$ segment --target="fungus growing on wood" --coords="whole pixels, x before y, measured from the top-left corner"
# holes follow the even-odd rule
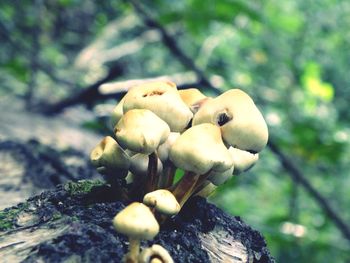
[[[116,215],[113,220],[113,224],[116,231],[129,237],[129,253],[125,257],[125,262],[137,263],[140,249],[140,242],[142,239],[151,240],[158,234],[159,230],[159,225],[157,221],[152,213],[148,207],[142,203],[134,202],[125,208]]]
[[[131,88],[115,108],[112,114],[111,121],[114,125],[116,142],[112,137],[108,137],[93,150],[91,159],[101,173],[109,171],[118,171],[116,175],[123,180],[116,191],[125,191],[128,197],[126,200],[143,201],[154,209],[161,207],[168,197],[163,193],[171,193],[179,204],[173,206],[174,210],[164,213],[175,213],[193,195],[207,196],[218,186],[224,183],[234,175],[246,171],[256,163],[259,157],[258,153],[263,149],[267,142],[268,136],[267,126],[260,112],[250,97],[243,91],[236,89],[230,90],[215,98],[207,97],[196,89],[190,89],[178,91],[174,83],[166,81],[156,81],[143,84]],[[175,173],[180,169],[184,171],[184,175],[175,183]],[[115,159],[116,153],[120,155],[119,159]]]

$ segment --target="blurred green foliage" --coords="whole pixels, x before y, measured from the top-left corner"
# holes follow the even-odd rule
[[[179,1],[158,0],[142,2],[154,16],[173,36],[184,51],[221,91],[234,87],[239,87],[251,94],[264,114],[269,125],[271,137],[303,172],[320,193],[324,195],[344,220],[350,224],[350,197],[348,189],[350,185],[349,139],[350,63],[350,2],[346,0],[292,1],[267,0],[263,1],[222,0],[218,1],[198,0]],[[145,41],[144,33],[150,30],[126,1],[59,0],[12,1],[0,1],[0,33],[1,40],[0,65],[1,95],[25,96],[29,83],[35,82],[34,98],[54,101],[84,87],[103,77],[112,63],[118,63],[124,70],[122,79],[139,78],[182,73],[189,71],[169,51],[160,40]],[[261,153],[259,162],[252,170],[233,179],[225,185],[219,188],[211,200],[230,213],[238,215],[265,235],[270,249],[278,262],[350,262],[349,243],[308,193],[292,181],[275,156],[268,149]],[[133,47],[135,38],[141,46],[128,54],[120,56],[107,52],[126,43],[126,49]],[[101,128],[90,123],[84,124],[90,128]]]

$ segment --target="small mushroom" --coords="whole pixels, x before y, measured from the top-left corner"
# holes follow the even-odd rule
[[[261,151],[267,143],[268,135],[268,131],[266,123],[262,115],[250,97],[244,92],[238,89],[232,89],[213,99],[207,101],[198,111],[194,116],[192,122],[194,126],[203,123],[211,123],[220,127],[223,139],[227,144],[236,148],[254,153]]]
[[[228,151],[222,140],[219,127],[209,123],[204,123],[199,125],[193,126],[187,130],[176,139],[170,150],[169,157],[171,161],[175,164],[175,166],[187,171],[202,175],[208,172],[212,169],[219,172],[224,171],[232,167],[233,164],[231,156]]]
[[[254,154],[249,152],[237,149],[233,147],[229,147],[229,151],[232,157],[235,169],[234,170],[232,174],[237,175],[248,170],[254,166],[258,160],[259,159],[259,155],[258,153]]]
[[[124,151],[112,137],[106,136],[92,151],[90,155],[90,159],[92,163],[97,169],[101,174],[115,174],[121,177],[125,177],[130,166],[130,162],[128,154]]]
[[[159,213],[167,215],[175,215],[179,212],[181,208],[174,195],[169,191],[165,189],[159,189],[152,192],[146,194],[143,199],[143,203],[159,212]]]
[[[125,96],[123,107],[123,111],[126,112],[132,109],[146,109],[150,110],[167,123],[173,132],[182,132],[188,125],[193,116],[192,112],[190,110],[182,100],[178,92],[174,83],[166,81],[150,82],[131,88]]]
[[[210,123],[205,123],[195,126],[193,126],[184,132],[175,142],[171,148],[169,155],[169,157],[176,167],[180,168],[186,171],[184,176],[181,179],[172,192],[175,196],[180,204],[182,206],[187,199],[191,196],[192,192],[206,180],[210,171],[223,172],[229,169],[233,166],[233,162],[231,156],[223,142],[221,137],[220,128]]]
[[[151,111],[146,109],[134,109],[125,113],[118,123],[115,127],[114,131],[118,142],[122,147],[140,153],[151,154],[157,149],[160,144],[164,143],[169,135],[170,131],[169,127],[166,122],[161,119]]]
[[[167,250],[161,246],[157,244],[155,244],[151,247],[147,248],[142,251],[139,256],[139,263],[172,263],[174,262],[172,258]]]
[[[159,230],[159,225],[154,216],[148,207],[142,203],[134,202],[126,207],[115,216],[113,220],[113,224],[116,231],[129,237],[129,252],[126,256],[124,261],[132,263],[137,263],[139,254],[140,246],[140,240],[144,239],[151,240],[158,234]]]

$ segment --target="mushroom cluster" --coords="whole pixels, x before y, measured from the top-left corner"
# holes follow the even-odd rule
[[[263,117],[251,98],[244,91],[237,89],[229,90],[215,98],[207,97],[196,89],[177,90],[175,83],[167,81],[150,82],[131,88],[114,109],[111,118],[111,123],[114,133],[113,137],[107,136],[94,148],[91,154],[91,160],[101,174],[105,175],[107,181],[113,185],[120,196],[129,201],[141,201],[145,194],[160,189],[166,189],[173,193],[181,207],[188,198],[195,194],[207,196],[218,186],[224,183],[234,175],[242,173],[252,167],[258,160],[260,151],[265,147],[268,137],[268,129]],[[174,183],[174,177],[177,169],[184,170],[184,175],[178,182]]]
[[[167,217],[177,214],[186,201],[193,195],[208,196],[220,185],[224,183],[232,177],[248,170],[258,161],[260,151],[266,146],[268,138],[268,129],[263,117],[251,98],[244,91],[237,89],[229,90],[215,98],[207,97],[197,89],[178,90],[174,83],[168,81],[150,82],[131,88],[114,109],[111,118],[111,123],[114,133],[113,137],[107,135],[91,152],[91,160],[98,170],[114,188],[117,195],[128,202],[133,202],[113,218],[113,223],[117,231],[130,237],[130,251],[125,257],[125,262],[172,262],[157,258],[162,253],[156,252],[155,260],[151,261],[150,251],[160,247],[150,248],[139,255],[140,239],[152,239],[158,233],[159,227],[158,222],[162,223]],[[175,175],[178,169],[184,171],[183,176],[176,182]]]

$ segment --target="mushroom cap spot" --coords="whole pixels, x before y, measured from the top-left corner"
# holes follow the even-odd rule
[[[211,182],[213,184],[217,186],[221,185],[228,181],[233,175],[234,170],[234,166],[232,166],[232,167],[223,172],[212,171],[210,172],[207,180]]]
[[[113,220],[113,225],[117,232],[128,236],[132,238],[139,239],[145,239],[150,240],[154,238],[158,234],[159,230],[159,225],[157,221],[152,213],[148,207],[142,203],[134,202],[126,207],[115,216]]]
[[[119,121],[122,117],[124,113],[123,110],[124,98],[124,96],[114,108],[111,114],[109,122],[112,129],[114,129],[115,126]]]
[[[266,146],[268,138],[268,129],[265,120],[251,98],[244,92],[238,89],[232,89],[211,100],[208,100],[198,111],[193,118],[193,125],[197,125],[203,123],[211,123],[220,126],[223,139],[227,144],[243,150],[258,152],[262,150]],[[227,116],[223,118],[219,115],[226,114]],[[219,124],[223,119],[223,122]]]
[[[161,119],[155,114],[151,111],[146,109],[134,109],[125,113],[118,123],[115,127],[115,133],[117,140],[121,146],[130,150],[141,153],[149,154],[155,151],[158,146],[164,142],[169,135],[170,131],[169,127],[166,122]]]
[[[125,100],[123,106],[123,111],[126,112],[132,109],[147,109],[153,112],[168,124],[172,132],[180,132],[185,129],[192,118],[193,114],[184,102],[182,101],[175,84],[171,82],[150,82],[131,88],[125,96]]]
[[[146,194],[143,199],[143,203],[149,206],[154,208],[161,213],[169,215],[174,215],[178,213],[179,212],[181,208],[175,197],[170,191],[164,189],[160,189]]]
[[[248,170],[254,166],[258,160],[259,158],[259,154],[257,153],[255,154],[232,147],[231,148],[230,146],[229,151],[232,157],[235,169],[234,170],[232,174],[237,175]]]
[[[180,90],[178,91],[181,98],[185,104],[189,107],[194,104],[206,98],[207,98],[201,91],[195,88],[188,88],[190,89],[186,89]]]
[[[166,141],[158,147],[157,152],[159,159],[164,162],[164,161],[168,160],[169,156],[169,152],[171,147],[175,141],[180,135],[180,133],[175,132],[171,132],[168,137]]]
[[[163,247],[157,244],[155,244],[151,246],[153,247],[146,248],[140,253],[139,258],[139,263],[149,263],[153,262],[153,259],[160,259],[159,263],[160,262],[165,263],[172,263],[174,262],[168,251]]]
[[[118,144],[112,137],[106,136],[92,151],[90,155],[90,159],[93,165],[98,168],[99,172],[105,172],[109,170],[128,170],[130,166],[129,156]]]
[[[205,174],[211,169],[218,172],[225,171],[232,167],[233,163],[230,155],[221,138],[220,128],[210,123],[204,123],[192,127],[187,130],[177,138],[170,150],[169,159],[178,167],[186,171],[190,171],[196,174]]]

